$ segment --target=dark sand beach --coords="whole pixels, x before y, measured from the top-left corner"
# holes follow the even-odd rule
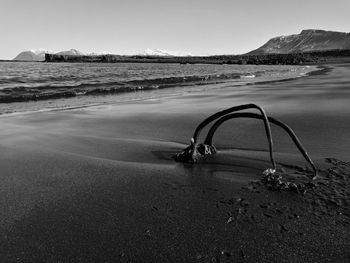
[[[350,64],[326,66],[323,71],[292,80],[216,89],[121,103],[66,110],[1,115],[0,150],[0,262],[350,262],[350,185],[350,79]],[[170,157],[187,146],[195,128],[203,119],[219,110],[245,103],[255,103],[264,107],[268,115],[282,120],[294,129],[317,166],[319,178],[312,182],[316,185],[304,194],[287,191],[272,191],[260,182],[262,172],[270,166],[267,143],[262,121],[247,119],[232,120],[223,125],[213,139],[218,149],[217,154],[198,164],[177,163]],[[294,182],[308,182],[305,174],[310,168],[287,135],[277,127],[272,126],[278,166],[285,174],[284,179]]]

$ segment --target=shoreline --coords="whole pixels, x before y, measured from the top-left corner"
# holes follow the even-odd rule
[[[26,99],[22,101],[1,102],[0,105],[13,105],[16,103],[37,103],[44,102],[53,103],[59,100],[72,98],[77,99],[84,99],[84,97],[115,96],[119,96],[125,94],[130,94],[134,92],[139,92],[137,89],[126,92],[123,90],[116,90],[112,92],[110,90],[100,91],[96,94],[90,94],[78,95],[73,92],[67,92],[68,96],[60,96],[60,94],[53,94],[53,98],[49,97],[39,97],[34,100],[32,99]],[[313,74],[322,74],[327,72],[327,66],[322,65],[313,66],[314,70],[309,71],[305,74],[289,78],[285,78],[272,80],[261,81],[257,80],[252,80],[249,82],[245,82],[236,84],[236,85],[240,86],[244,86],[264,84],[272,83],[277,82],[290,81],[294,80],[298,78],[306,77]],[[226,83],[224,80],[223,82],[203,83],[187,84],[179,84],[172,86],[161,87],[155,88],[145,88],[140,91],[143,92],[147,92],[168,89],[174,89],[183,87],[208,86],[226,85],[230,85],[230,82]],[[114,102],[98,102],[96,103],[91,103],[84,105],[78,105],[59,107],[51,109],[44,108],[39,110],[30,110],[27,112],[44,111],[53,111],[62,109],[63,110],[86,107],[95,106],[112,103]],[[1,112],[0,117],[5,115],[17,113],[16,111],[14,112],[5,113]],[[235,81],[231,83],[235,86]],[[141,100],[144,98],[139,98],[136,100]],[[134,100],[132,97],[129,101]],[[20,111],[24,113],[28,111],[26,111]],[[331,69],[328,65],[328,69],[331,70]]]

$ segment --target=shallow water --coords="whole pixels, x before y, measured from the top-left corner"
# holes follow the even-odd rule
[[[224,84],[241,85],[263,81],[269,81],[294,78],[302,76],[315,69],[314,67],[300,66],[232,65],[177,64],[105,63],[45,63],[1,62],[0,67],[0,113],[6,113],[18,111],[40,110],[46,108],[72,107],[100,103],[109,103],[114,101],[140,99],[152,96],[160,96],[157,90],[168,88],[162,95],[186,91],[195,91],[209,89],[216,85]],[[154,93],[143,92],[150,90]],[[40,100],[45,100],[45,102],[36,102]],[[25,104],[22,102],[30,102]]]

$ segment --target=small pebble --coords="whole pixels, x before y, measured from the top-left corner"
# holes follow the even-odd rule
[[[226,223],[228,224],[234,221],[234,218],[233,217],[229,217]]]

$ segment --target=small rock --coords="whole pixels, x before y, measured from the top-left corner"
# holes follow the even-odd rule
[[[263,215],[269,218],[272,218],[272,215],[265,213],[263,213]]]
[[[281,233],[289,231],[285,228],[285,226],[280,224],[279,226],[280,230]]]
[[[228,257],[231,257],[231,254],[229,252],[225,251],[221,251],[221,255]]]
[[[249,206],[249,202],[247,201],[242,201],[241,204],[241,206],[245,207]]]
[[[240,248],[240,252],[242,257],[245,258],[246,258],[246,256],[242,248]]]
[[[237,198],[235,201],[236,205],[237,204],[241,203],[244,199],[242,198]]]
[[[231,217],[229,217],[226,223],[228,224],[234,221],[234,219],[231,215]]]
[[[283,213],[280,209],[276,208],[275,211],[277,214],[283,214]]]
[[[146,230],[145,233],[146,236],[149,237],[151,236],[151,231],[150,230]]]

